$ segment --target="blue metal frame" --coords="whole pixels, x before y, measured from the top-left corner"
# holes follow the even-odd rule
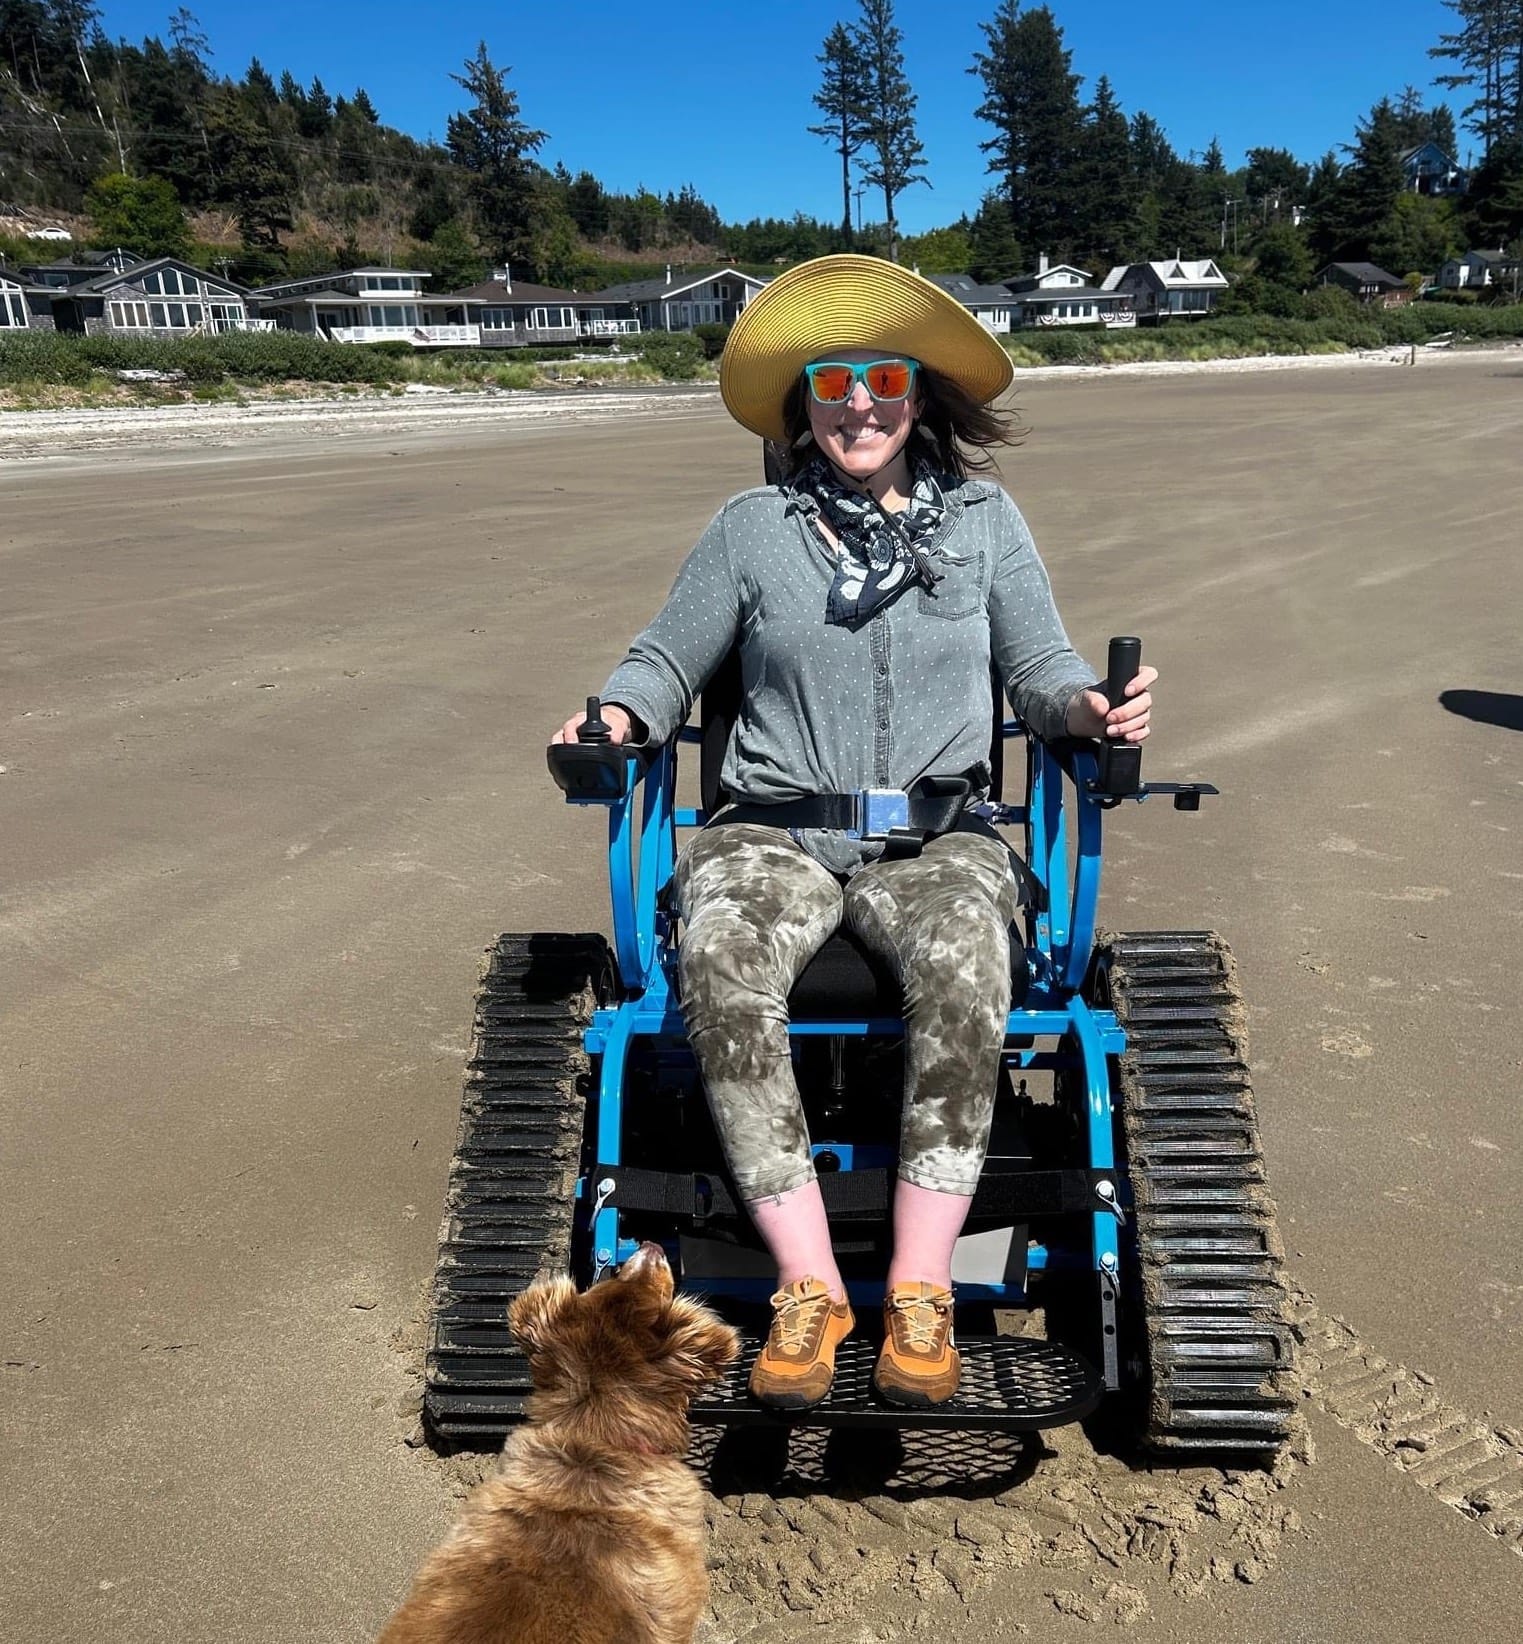
[[[1009,1014],[1010,1058],[1020,1065],[1069,1065],[1083,1068],[1089,1169],[1115,1168],[1108,1058],[1121,1052],[1126,1039],[1112,1012],[1092,1009],[1080,993],[1092,956],[1100,885],[1102,814],[1108,802],[1091,788],[1099,769],[1095,751],[1078,744],[1060,756],[1013,719],[1002,726],[1006,737],[1028,735],[1028,799],[1024,807],[1002,807],[998,821],[1024,827],[1024,857],[1043,893],[1028,918],[1027,944],[1032,980],[1024,1005]],[[624,995],[620,1003],[596,1011],[584,1037],[587,1051],[601,1058],[596,1117],[597,1160],[613,1166],[622,1158],[622,1101],[629,1054],[636,1038],[685,1043],[685,1028],[671,987],[676,958],[670,918],[656,900],[674,869],[677,828],[704,825],[703,811],[675,806],[676,743],[663,747],[644,771],[631,755],[626,793],[614,799],[572,799],[609,806],[609,869],[615,951]],[[1117,1181],[1118,1209],[1093,1212],[1089,1253],[1033,1246],[1028,1255],[1028,1273],[1073,1266],[1117,1278],[1124,1189]],[[617,1208],[601,1203],[592,1213],[592,1248],[598,1269],[616,1266],[633,1254],[635,1242],[619,1234]],[[904,1025],[898,1018],[843,1018],[793,1023],[790,1036],[898,1034]],[[992,1284],[958,1285],[964,1299],[1017,1301],[1025,1295],[1014,1286]],[[760,1291],[756,1280],[704,1281],[707,1293],[747,1298]],[[1059,1041],[1056,1051],[1033,1051],[1029,1041],[1050,1038]],[[698,732],[684,728],[678,740],[698,741]],[[1070,843],[1069,814],[1076,820]],[[581,1186],[596,1195],[596,1183]]]

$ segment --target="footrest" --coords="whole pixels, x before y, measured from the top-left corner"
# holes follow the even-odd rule
[[[756,1424],[904,1428],[957,1428],[975,1430],[1033,1430],[1066,1424],[1083,1418],[1095,1408],[1104,1392],[1103,1375],[1061,1344],[1016,1337],[957,1338],[962,1363],[961,1385],[952,1399],[931,1408],[898,1407],[879,1398],[870,1382],[878,1350],[874,1342],[849,1338],[838,1350],[834,1383],[824,1402],[806,1411],[778,1411],[761,1406],[750,1397],[747,1386],[751,1366],[760,1351],[764,1338],[747,1332],[742,1334],[742,1353],[722,1383],[695,1400],[690,1413],[693,1424],[732,1426]]]

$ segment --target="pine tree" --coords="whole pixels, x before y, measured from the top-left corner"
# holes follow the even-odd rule
[[[1106,75],[1096,81],[1094,100],[1085,112],[1073,181],[1077,242],[1082,258],[1109,266],[1125,256],[1135,203],[1128,124]]]
[[[1368,117],[1359,122],[1355,142],[1344,147],[1351,157],[1332,187],[1317,200],[1311,227],[1312,246],[1324,260],[1369,260],[1372,242],[1380,235],[1404,190],[1405,175],[1401,159],[1403,148],[1396,110],[1387,97],[1373,106]]]
[[[990,157],[988,169],[999,176],[1010,207],[1014,231],[1024,246],[1066,255],[1071,251],[1077,227],[1071,181],[1081,142],[1081,119],[1078,98],[1079,77],[1070,72],[1071,53],[1063,48],[1061,32],[1046,5],[1022,14],[1018,0],[1002,0],[992,22],[980,24],[989,49],[975,54],[973,72],[983,79],[986,97],[975,113],[995,128],[997,136],[980,146]]]
[[[1015,277],[1023,270],[1021,248],[1015,236],[1008,204],[996,191],[985,195],[971,225],[971,254],[968,271],[977,281],[994,284]]]
[[[894,208],[897,197],[911,184],[928,182],[923,172],[924,156],[913,114],[918,101],[905,74],[901,32],[894,24],[893,0],[861,0],[861,22],[851,31],[856,52],[863,65],[866,96],[862,148],[871,157],[860,164],[864,182],[883,191],[889,261],[898,261],[898,229]]]
[[[547,134],[528,127],[521,119],[517,95],[507,86],[507,71],[492,64],[484,42],[480,43],[477,56],[464,65],[464,73],[450,76],[474,101],[466,112],[449,116],[446,143],[452,157],[467,173],[480,231],[493,255],[502,261],[529,261],[535,199],[534,177],[529,157],[547,140]]]
[[[826,118],[823,124],[808,127],[810,133],[829,140],[841,158],[843,198],[842,239],[847,248],[852,244],[852,198],[851,163],[867,139],[866,121],[868,110],[869,87],[866,65],[850,32],[838,22],[824,41],[822,52],[815,60],[822,65],[822,81],[812,100]]]
[[[1462,65],[1454,72],[1438,76],[1437,84],[1451,89],[1480,87],[1478,96],[1460,112],[1483,146],[1483,166],[1496,145],[1523,138],[1523,0],[1443,0],[1446,7],[1456,13],[1462,25],[1456,33],[1441,35],[1439,43],[1428,51],[1430,56]]]

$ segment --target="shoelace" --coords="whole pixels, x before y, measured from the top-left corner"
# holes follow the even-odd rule
[[[829,1295],[796,1296],[786,1291],[779,1291],[770,1298],[774,1313],[773,1327],[777,1333],[779,1350],[786,1354],[801,1353],[812,1346],[811,1334],[822,1328],[831,1306]]]
[[[949,1316],[951,1309],[947,1303],[935,1297],[906,1296],[890,1298],[889,1307],[901,1326],[909,1350],[927,1354],[938,1347],[937,1338],[942,1326],[942,1321]]]

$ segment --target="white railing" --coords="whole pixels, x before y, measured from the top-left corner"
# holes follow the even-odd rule
[[[641,331],[638,319],[603,319],[601,320],[581,320],[578,325],[580,335],[596,337],[637,334]]]
[[[340,343],[370,343],[386,341],[405,341],[416,347],[435,346],[479,346],[481,339],[480,327],[475,325],[406,325],[400,326],[329,327],[325,333],[329,340]]]
[[[272,319],[258,319],[246,316],[241,318],[231,317],[211,318],[204,324],[206,332],[213,335],[228,332],[274,332],[277,328],[277,322]]]

